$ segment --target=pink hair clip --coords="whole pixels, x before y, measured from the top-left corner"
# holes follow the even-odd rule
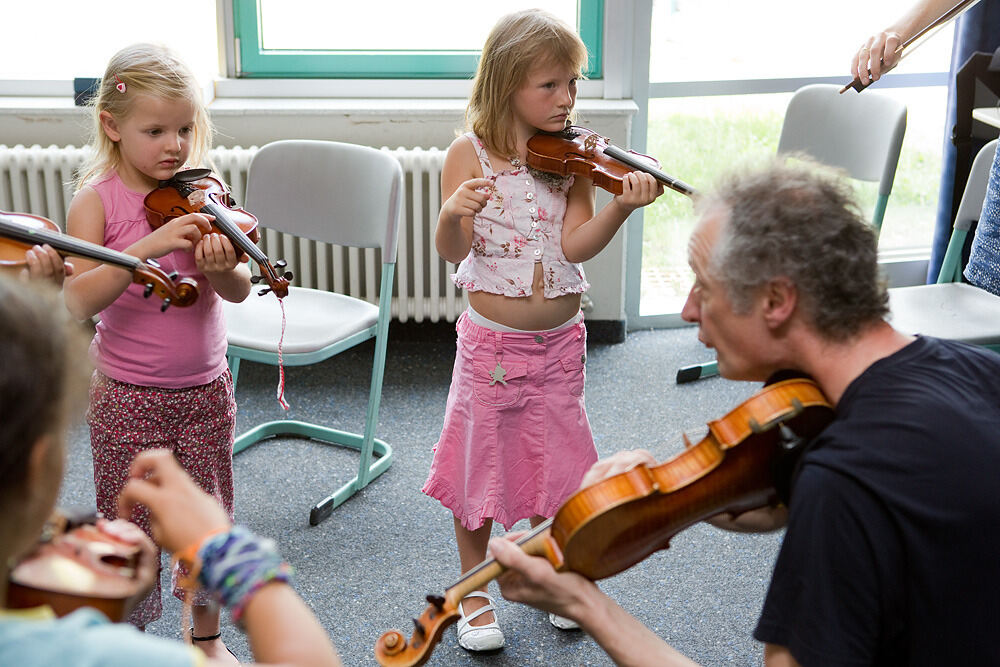
[[[117,82],[116,89],[121,93],[126,93],[126,84],[119,78],[117,74],[113,76]]]

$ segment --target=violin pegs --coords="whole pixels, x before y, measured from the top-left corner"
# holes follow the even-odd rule
[[[286,271],[282,276],[283,278],[287,280],[291,280],[294,278],[294,274],[290,271]]]
[[[158,268],[162,267],[161,266],[155,259],[146,259],[145,262],[151,266]]]
[[[253,275],[252,275],[250,279],[252,284],[256,284],[262,281],[262,276],[255,274]]]
[[[426,636],[426,631],[425,629],[418,619],[414,618],[412,620],[414,624],[415,629],[414,634],[422,638]]]
[[[174,281],[178,278],[179,274],[176,270],[171,272],[168,276],[172,281]]]
[[[143,295],[144,298],[148,298],[152,293],[154,289],[154,285],[151,283],[147,283],[144,290]]]
[[[262,288],[258,293],[259,296],[263,296],[272,290],[269,288]]]
[[[433,605],[438,611],[442,611],[444,607],[445,599],[444,597],[435,595],[427,595],[426,598],[427,602]]]
[[[285,260],[281,259],[282,260],[277,260],[274,265],[278,268],[283,268],[287,266],[287,262]]]
[[[170,305],[171,301],[169,297],[164,299],[160,309],[162,311],[160,312],[165,312]]]

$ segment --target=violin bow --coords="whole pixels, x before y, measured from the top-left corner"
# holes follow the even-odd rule
[[[962,0],[939,17],[930,23],[904,42],[896,49],[895,53],[901,53],[910,46],[942,27],[976,5],[981,0]],[[862,84],[859,78],[855,77],[853,81],[843,87],[839,92],[842,94],[852,88],[860,93],[875,81],[870,81],[866,84]],[[902,54],[900,59],[906,55]]]

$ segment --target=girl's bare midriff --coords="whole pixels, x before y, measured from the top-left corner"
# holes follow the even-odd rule
[[[532,331],[551,329],[564,323],[576,315],[580,308],[581,294],[568,294],[549,299],[544,298],[544,288],[542,266],[541,262],[535,262],[531,295],[523,297],[512,297],[480,291],[470,292],[468,295],[470,304],[481,316],[511,328]]]

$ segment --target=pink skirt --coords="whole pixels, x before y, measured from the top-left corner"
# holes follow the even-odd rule
[[[473,323],[463,312],[457,323],[457,352],[441,437],[436,446],[430,473],[422,491],[450,509],[468,531],[480,528],[486,519],[494,519],[509,529],[519,520],[535,516],[550,517],[578,489],[583,475],[598,458],[584,404],[586,329],[582,321],[555,331],[532,333],[496,332]]]

